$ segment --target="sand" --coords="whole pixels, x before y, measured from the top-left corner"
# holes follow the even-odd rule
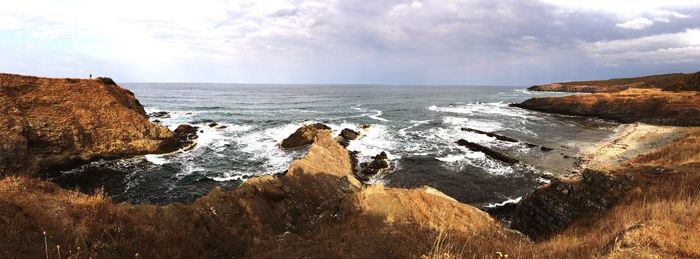
[[[583,149],[578,156],[581,158],[581,168],[603,171],[612,171],[626,165],[631,160],[639,156],[651,153],[662,147],[687,136],[688,131],[693,128],[668,126],[659,126],[640,123],[626,124],[615,134],[609,138],[600,142],[592,147]]]

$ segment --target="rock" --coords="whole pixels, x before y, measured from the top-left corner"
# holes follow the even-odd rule
[[[319,123],[315,124],[307,125],[302,126],[287,138],[282,141],[280,145],[283,149],[294,149],[303,147],[313,143],[316,136],[320,131],[326,131],[332,129],[326,125]]]
[[[155,123],[159,124],[162,122],[160,120],[156,119],[152,121],[154,122],[152,123]]]
[[[362,129],[365,130],[370,128],[372,126],[369,124],[363,124],[359,126],[361,130]]]
[[[494,159],[510,164],[514,164],[519,162],[518,160],[510,157],[492,149],[478,144],[467,141],[463,139],[457,140],[457,144],[464,146],[473,151],[477,151],[481,152]]]
[[[388,155],[383,151],[381,153],[373,157],[372,158],[376,160],[384,160],[388,159]]]
[[[217,124],[219,123],[211,123],[208,125],[210,128],[219,129],[223,129],[227,127],[228,126]]]
[[[161,111],[157,112],[153,112],[148,114],[149,117],[160,118],[170,118],[170,113],[165,111]]]
[[[549,152],[553,150],[554,149],[543,146],[540,146],[540,150],[544,152]]]
[[[586,214],[603,212],[615,203],[624,189],[621,181],[617,180],[602,172],[586,170],[582,173],[580,181],[567,182],[556,180],[530,194],[521,200],[512,215],[512,222],[511,227],[536,240],[541,240],[563,229],[575,220]]]
[[[392,167],[391,163],[388,161],[388,157],[385,152],[381,152],[381,153],[377,155],[372,157],[373,160],[368,163],[361,163],[360,166],[361,167],[360,174],[361,176],[365,176],[375,175],[386,171],[391,169]]]
[[[509,142],[519,142],[518,140],[505,136],[493,133],[483,131],[475,129],[464,127],[460,129],[463,131],[473,132],[475,133],[487,135],[487,136],[496,138],[498,140]]]
[[[344,129],[343,129],[339,135],[341,137],[347,140],[356,140],[360,135],[360,133],[350,129],[346,128]]]
[[[144,108],[130,91],[110,82],[82,79],[62,79],[44,78],[6,74],[0,74],[0,150],[0,175],[17,174],[36,174],[42,171],[57,171],[76,167],[82,164],[99,159],[113,159],[143,154],[169,152],[164,148],[175,137],[174,133],[163,126],[150,122]]]

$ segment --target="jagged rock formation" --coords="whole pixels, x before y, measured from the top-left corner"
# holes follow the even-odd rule
[[[612,120],[624,123],[639,122],[654,124],[684,126],[700,126],[700,92],[671,92],[654,89],[629,89],[618,93],[605,93],[559,97],[533,98],[512,106],[533,110],[566,115],[589,116]]]
[[[320,123],[315,123],[317,124],[305,125],[298,129],[291,135],[280,143],[280,147],[284,149],[294,149],[303,147],[313,143],[314,139],[319,131],[324,130],[330,130],[330,127]]]
[[[74,79],[54,79],[6,74],[0,74],[0,171],[0,175],[19,174],[33,174],[39,171],[70,167],[93,160],[103,158],[117,158],[139,154],[169,152],[178,148],[171,143],[175,138],[174,133],[162,126],[151,123],[141,105],[131,92],[107,81]]]
[[[537,190],[526,197],[519,203],[510,217],[512,218],[511,228],[516,229],[534,239],[540,240],[548,237],[552,234],[562,230],[575,220],[585,215],[592,215],[603,212],[612,206],[624,189],[622,181],[604,173],[588,170],[583,172],[580,180],[574,181],[565,181],[555,180],[551,183]]]

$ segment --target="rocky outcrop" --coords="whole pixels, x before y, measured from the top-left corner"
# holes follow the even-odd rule
[[[149,122],[145,111],[132,92],[103,80],[63,79],[55,79],[5,74],[0,74],[0,147],[0,175],[21,174],[32,174],[41,171],[71,167],[90,161],[103,158],[108,159],[150,153],[170,152],[178,148],[171,144],[176,135],[165,127]]]
[[[532,193],[520,201],[511,216],[512,218],[511,228],[516,229],[534,239],[539,240],[546,238],[555,233],[562,230],[574,221],[585,215],[593,215],[605,211],[613,205],[624,189],[622,181],[602,172],[586,170],[582,173],[580,181],[566,181],[556,180]]]
[[[538,111],[567,115],[588,116],[617,121],[622,123],[643,122],[653,124],[683,126],[700,126],[700,92],[672,92],[655,89],[630,89],[621,92],[600,94],[580,95],[561,97],[555,97],[533,98],[512,106]]]
[[[519,162],[518,160],[501,153],[490,148],[485,146],[462,139],[461,139],[456,142],[459,145],[464,146],[473,151],[481,152],[492,158],[503,162],[509,164],[514,164]]]
[[[324,131],[330,130],[331,128],[325,125],[320,123],[305,125],[296,130],[295,132],[285,139],[280,143],[280,147],[284,149],[295,149],[303,147],[309,145],[314,142],[315,137],[319,132]]]
[[[384,173],[392,169],[392,164],[388,159],[388,155],[383,151],[375,156],[371,157],[372,160],[369,162],[364,162],[359,164],[360,169],[358,173],[359,178],[364,181],[368,180],[371,176],[379,174]]]
[[[348,140],[356,140],[360,135],[360,133],[350,129],[346,128],[344,129],[343,129],[339,135],[341,137]]]
[[[350,141],[355,140],[361,137],[360,133],[351,129],[346,128],[342,130],[338,136],[337,139],[342,145],[346,147],[349,145]]]
[[[606,80],[582,81],[555,83],[531,86],[528,90],[535,91],[574,92],[597,93],[613,92],[617,92],[632,88],[657,88],[672,91],[696,91],[700,90],[700,81],[699,83],[700,72],[687,74],[678,73],[666,74],[629,78],[619,78]]]

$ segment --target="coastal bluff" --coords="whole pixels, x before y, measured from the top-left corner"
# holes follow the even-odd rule
[[[132,92],[117,85],[109,78],[87,79],[72,79],[44,78],[1,73],[0,78],[0,154],[0,175],[15,175],[24,174],[33,175],[39,172],[67,168],[98,159],[111,159],[143,154],[171,152],[179,148],[174,133],[165,127],[150,122],[142,106]]]
[[[520,103],[512,104],[511,106],[538,111],[566,115],[595,117],[625,123],[642,122],[652,124],[678,126],[700,126],[700,72],[687,74],[680,73],[594,81],[584,81],[557,83],[531,86],[528,90],[533,91],[577,92],[590,93],[560,97],[548,97],[532,98]]]

